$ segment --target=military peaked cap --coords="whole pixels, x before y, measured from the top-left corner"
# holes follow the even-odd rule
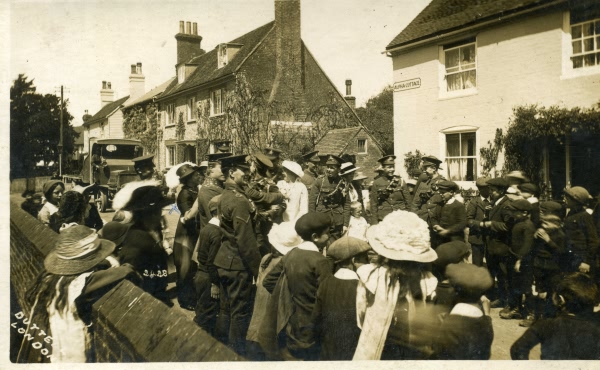
[[[236,167],[244,169],[249,169],[249,166],[246,160],[247,156],[246,154],[241,154],[243,155],[238,155],[226,157],[221,159],[221,161],[222,167],[227,168]]]
[[[209,163],[213,163],[218,161],[223,158],[231,156],[231,153],[211,153],[213,154],[208,154],[207,157]]]
[[[334,165],[339,166],[342,164],[343,160],[343,159],[338,156],[331,154],[327,156],[326,165]]]
[[[134,158],[131,160],[134,162],[134,166],[138,166],[147,164],[151,164],[154,165],[153,161],[154,155],[152,154],[148,154],[150,155],[146,155]]]
[[[395,162],[396,156],[392,155],[388,155],[376,160],[381,163],[382,167],[384,165],[391,165],[395,164]]]
[[[314,151],[301,155],[305,162],[321,163],[321,160],[317,154],[318,154],[318,151]]]

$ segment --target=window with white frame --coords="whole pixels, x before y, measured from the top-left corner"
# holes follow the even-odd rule
[[[175,123],[175,107],[173,103],[166,105],[166,121],[165,125],[167,126],[171,125]]]
[[[448,92],[464,90],[476,88],[477,84],[476,73],[476,43],[474,38],[469,40],[444,46],[443,51],[443,55],[445,70],[444,76],[446,87],[445,91]]]
[[[218,89],[211,92],[211,115],[218,115],[223,113],[223,91],[222,89]]]
[[[173,166],[175,163],[175,146],[167,146],[166,149],[166,166],[169,167]]]
[[[187,113],[188,121],[190,121],[195,120],[197,115],[196,108],[196,97],[192,97],[187,100]]]
[[[367,139],[357,139],[357,154],[366,154],[367,152]]]
[[[184,82],[185,81],[186,73],[186,68],[185,63],[177,68],[178,84],[180,84]]]
[[[476,132],[463,132],[459,133],[449,133],[445,134],[446,144],[446,162],[448,179],[452,181],[475,181],[477,177],[477,163],[476,152],[477,148],[476,137]]]
[[[572,52],[571,59],[573,69],[583,68],[600,65],[600,10],[596,9],[591,11],[581,11],[573,10],[570,14],[570,23]]]

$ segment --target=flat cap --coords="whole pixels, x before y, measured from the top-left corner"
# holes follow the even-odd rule
[[[376,160],[383,165],[391,165],[395,164],[395,162],[396,156],[392,155],[388,155]]]
[[[300,217],[296,222],[295,227],[296,232],[305,240],[309,237],[312,233],[319,232],[330,227],[332,222],[331,217],[329,214],[317,212],[310,212]]]
[[[477,178],[476,182],[476,186],[479,187],[487,187],[490,179],[489,177],[479,177],[481,178]]]
[[[518,189],[522,192],[524,192],[532,194],[537,194],[539,190],[539,189],[535,184],[531,183],[523,183],[519,185],[518,184]]]
[[[247,155],[245,154],[241,154],[243,155],[238,155],[226,157],[221,159],[221,163],[223,168],[227,168],[236,167],[244,169],[249,169],[249,165],[246,161]]]
[[[592,198],[588,191],[584,188],[580,186],[577,186],[565,189],[565,193],[576,201],[582,204],[586,204],[588,201],[592,200]]]
[[[462,263],[457,264],[451,264],[446,267],[446,276],[449,280],[451,285],[456,289],[459,294],[464,293],[470,296],[479,296],[489,289],[493,286],[493,281],[488,270],[486,268],[477,266],[472,264]]]
[[[328,247],[327,251],[327,255],[332,257],[335,263],[346,260],[371,249],[370,245],[366,241],[358,239],[353,237],[348,236],[344,236],[335,241]]]
[[[221,198],[221,194],[220,194],[211,198],[208,204],[209,211],[213,211],[217,209],[218,207],[219,202]]]
[[[511,201],[507,208],[513,210],[526,211],[531,212],[533,208],[531,203],[528,201],[524,199],[516,199],[518,200]]]
[[[318,154],[318,151],[313,151],[302,155],[303,160],[306,162],[320,163],[321,161],[321,160],[317,154]]]
[[[489,180],[488,180],[487,184],[490,186],[501,187],[506,188],[509,186],[509,182],[505,179],[503,178],[493,178]]]
[[[254,159],[256,159],[257,164],[263,167],[268,168],[272,168],[273,164],[270,158],[266,155],[262,153],[258,152],[254,154],[253,155]]]
[[[432,264],[441,269],[442,273],[444,271],[443,268],[450,264],[458,263],[468,254],[469,250],[469,246],[465,242],[458,240],[439,245],[436,250],[435,250],[438,256],[437,260],[433,261]]]
[[[561,212],[563,208],[561,204],[557,202],[551,201],[544,201],[539,203],[540,212],[546,214],[556,214]]]
[[[154,157],[153,153],[148,155],[146,155],[134,158],[131,160],[133,161],[135,165],[141,164],[143,162],[148,161],[152,162]]]
[[[444,180],[437,183],[437,185],[438,189],[442,191],[457,191],[459,190],[459,186],[454,182],[446,180]]]
[[[228,157],[232,155],[231,153],[213,153],[207,155],[207,159],[209,163],[213,163],[218,161],[223,158]]]
[[[334,165],[339,166],[343,163],[343,159],[336,155],[330,154],[329,154],[325,163],[327,165]]]

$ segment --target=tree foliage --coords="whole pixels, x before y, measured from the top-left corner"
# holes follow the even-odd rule
[[[157,128],[158,124],[157,113],[157,106],[153,102],[145,106],[136,105],[124,111],[123,127],[123,131],[126,138],[140,140],[142,146],[143,146],[146,153],[156,153],[157,143]]]
[[[43,95],[36,92],[36,88],[33,83],[33,79],[29,80],[24,74],[19,74],[10,89],[10,178],[28,177],[48,174],[47,172],[58,168],[59,153],[58,148],[60,137],[60,98],[52,94]],[[67,109],[69,100],[65,100],[63,115],[63,163],[67,154],[73,153],[75,139],[80,135],[73,130],[71,123],[73,118]],[[46,165],[51,162],[55,162],[55,169],[39,168],[35,165],[43,160]]]
[[[544,148],[548,141],[555,141],[562,146],[566,137],[572,133],[583,134],[600,134],[600,110],[597,106],[588,109],[577,107],[569,109],[556,106],[546,107],[535,105],[524,105],[515,107],[506,133],[503,139],[503,144],[505,155],[504,171],[520,169],[535,182],[541,182],[542,166],[543,160],[542,155]]]
[[[481,176],[490,176],[492,172],[496,172],[496,167],[499,154],[502,148],[504,139],[503,132],[501,128],[497,128],[495,134],[494,141],[488,141],[488,146],[480,148],[480,153],[482,169]]]
[[[411,150],[410,152],[404,154],[404,166],[408,174],[409,174],[414,170],[420,169],[421,159],[426,156],[428,155],[416,149],[414,155]]]
[[[364,107],[360,107],[355,110],[357,114],[367,129],[382,146],[385,154],[393,154],[394,135],[393,108],[393,86],[387,86],[377,95],[369,99]]]

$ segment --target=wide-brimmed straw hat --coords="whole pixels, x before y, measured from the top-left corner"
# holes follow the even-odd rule
[[[282,163],[282,167],[288,170],[293,173],[297,176],[299,177],[303,177],[304,173],[301,167],[298,163],[292,161],[286,160],[285,159]]]
[[[304,241],[297,233],[295,229],[295,223],[291,222],[283,222],[279,224],[274,224],[269,233],[268,236],[269,241],[273,247],[283,255],[286,255],[290,251],[296,247]]]
[[[366,236],[369,243],[375,252],[384,257],[394,260],[402,261],[431,262],[437,259],[437,255],[430,245],[430,237],[428,224],[415,214],[407,211],[397,210],[387,215],[379,224],[371,226],[367,230]]]
[[[107,240],[100,239],[98,235],[94,230],[82,225],[77,225],[63,230],[59,235],[55,248],[46,257],[44,261],[45,269],[52,274],[61,275],[70,275],[79,274],[89,270],[111,254],[115,248],[115,243]]]
[[[160,188],[153,185],[148,185],[148,182],[143,181],[129,183],[119,191],[115,195],[113,199],[113,209],[116,211],[122,210],[131,211],[136,211],[155,208],[161,208],[173,202],[164,196]]]

